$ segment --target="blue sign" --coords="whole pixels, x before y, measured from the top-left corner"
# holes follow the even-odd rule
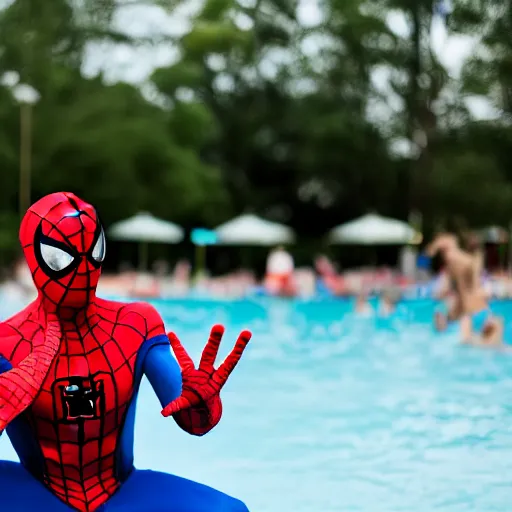
[[[421,269],[428,270],[431,268],[431,261],[432,261],[430,257],[424,254],[419,254],[417,258],[417,267]]]
[[[209,245],[213,245],[217,243],[217,236],[215,232],[211,230],[203,228],[197,228],[192,230],[190,237],[192,242],[196,245],[203,246]]]

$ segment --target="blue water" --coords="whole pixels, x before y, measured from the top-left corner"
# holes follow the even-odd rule
[[[139,467],[168,471],[209,484],[244,500],[252,512],[510,512],[512,497],[512,356],[458,346],[457,331],[437,336],[431,329],[432,303],[416,301],[403,305],[400,313],[393,319],[360,319],[351,314],[349,304],[337,301],[298,303],[260,299],[252,302],[156,302],[169,329],[174,329],[197,361],[212,323],[224,323],[227,327],[222,354],[226,354],[240,329],[248,327],[255,333],[246,354],[222,393],[225,409],[221,424],[205,438],[195,438],[180,431],[172,420],[161,417],[159,404],[146,382],[141,390],[136,430],[136,462]],[[0,440],[0,458],[16,458],[6,438]],[[512,313],[512,304],[502,303],[495,307],[503,314]]]

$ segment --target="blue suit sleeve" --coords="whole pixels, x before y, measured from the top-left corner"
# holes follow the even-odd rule
[[[12,365],[11,364],[5,357],[0,354],[0,374],[1,374],[12,369]],[[3,432],[0,432],[0,437],[2,433]]]
[[[12,369],[12,365],[11,364],[5,357],[0,354],[0,374],[1,374]]]
[[[153,388],[163,408],[175,399],[181,395],[182,387],[182,380],[180,367],[171,352],[170,344],[156,344],[150,348],[145,358],[144,365],[144,372]]]

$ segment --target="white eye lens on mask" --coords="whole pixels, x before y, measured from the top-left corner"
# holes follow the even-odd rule
[[[73,262],[74,258],[68,253],[63,250],[47,244],[41,243],[40,246],[41,251],[41,255],[43,259],[50,269],[56,271],[60,271],[66,268]]]
[[[101,232],[96,243],[92,252],[92,258],[98,262],[103,262],[105,255],[106,250],[105,249],[106,244],[105,243],[105,239],[103,230],[101,230]]]

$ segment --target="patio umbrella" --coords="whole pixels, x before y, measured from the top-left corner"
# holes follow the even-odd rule
[[[508,241],[509,237],[508,231],[499,226],[489,226],[479,231],[479,233],[483,241],[487,243],[505,243]]]
[[[139,261],[141,270],[146,270],[148,263],[148,243],[157,243],[176,244],[182,241],[184,237],[184,232],[181,227],[171,222],[160,219],[147,212],[142,212],[134,216],[114,224],[109,228],[108,233],[111,238],[120,241],[129,241],[139,243]]]
[[[402,245],[421,242],[421,235],[405,222],[398,220],[381,216],[376,214],[368,214],[359,218],[334,228],[329,234],[329,241],[334,244],[373,245]]]
[[[252,214],[244,214],[218,227],[215,231],[217,235],[217,243],[223,245],[275,246],[274,245],[293,243],[295,239],[292,229],[284,225],[266,220]]]

